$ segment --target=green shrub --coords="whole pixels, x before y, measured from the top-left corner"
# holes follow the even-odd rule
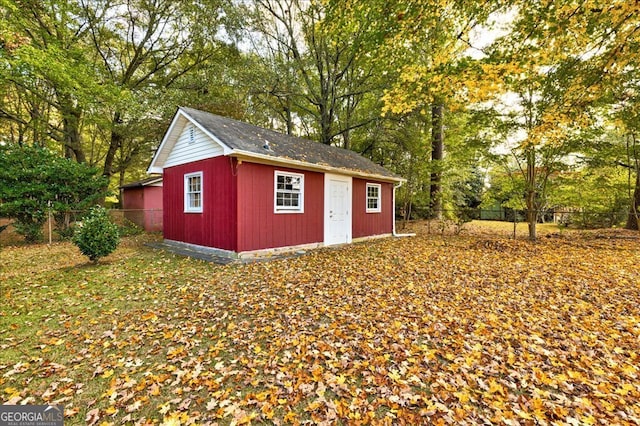
[[[56,220],[56,228],[61,230],[63,239],[72,233],[69,228],[74,211],[84,210],[106,195],[108,180],[100,174],[100,171],[83,163],[78,163],[42,148],[9,144],[5,145],[0,144],[0,216],[14,220],[15,231],[24,236],[27,242],[40,242],[43,238],[42,228],[48,218],[48,212],[52,212]]]
[[[13,224],[14,228],[16,232],[24,237],[26,242],[31,244],[36,243],[42,242],[44,237],[43,229],[46,219],[34,218],[29,218],[23,217],[16,220]]]
[[[76,230],[73,237],[73,242],[80,250],[85,255],[93,262],[96,262],[99,258],[107,256],[115,250],[119,242],[119,234],[117,225],[111,222],[108,216],[107,210],[100,206],[96,206],[90,210]]]

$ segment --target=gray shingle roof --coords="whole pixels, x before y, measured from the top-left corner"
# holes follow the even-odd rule
[[[141,180],[125,184],[120,186],[121,189],[136,188],[142,187],[154,184],[162,183],[162,176],[153,176]]]
[[[325,145],[302,138],[291,136],[228,118],[191,108],[181,107],[179,109],[234,151],[242,151],[263,156],[270,156],[278,160],[289,159],[324,167],[335,168],[388,178],[395,181],[405,180],[390,171],[353,151],[331,146]]]

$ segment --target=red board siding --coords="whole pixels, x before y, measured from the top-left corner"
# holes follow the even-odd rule
[[[148,186],[144,188],[144,229],[149,232],[153,232],[162,231],[163,227],[162,219],[163,213],[162,211],[163,207],[163,188],[160,186]]]
[[[355,178],[353,180],[353,202],[352,207],[353,211],[352,234],[353,238],[355,238],[393,233],[393,184],[380,182],[371,181]],[[381,213],[366,213],[366,183],[374,183],[381,184]]]
[[[165,169],[163,179],[164,235],[166,239],[228,250],[237,251],[236,239],[237,235],[236,185],[237,185],[235,160],[228,157],[217,157]],[[203,172],[203,213],[184,213],[184,175],[195,172]]]
[[[163,190],[162,186],[145,186],[144,203],[144,209],[147,210],[155,209],[160,210],[162,209],[163,197]]]
[[[323,242],[324,175],[320,173],[283,168],[246,162],[238,166],[238,252]],[[276,170],[304,174],[304,213],[274,213],[274,174]]]
[[[128,210],[140,210],[144,209],[144,197],[145,187],[136,187],[134,188],[127,188],[123,189],[123,198],[122,203],[123,209]]]
[[[146,227],[146,223],[144,208],[144,203],[145,187],[136,187],[134,188],[124,188],[122,194],[122,207],[124,211],[124,217],[128,220],[148,231],[149,231]]]
[[[156,232],[162,230],[162,187],[154,186],[127,188],[123,189],[123,203],[124,217],[146,230],[148,232]]]

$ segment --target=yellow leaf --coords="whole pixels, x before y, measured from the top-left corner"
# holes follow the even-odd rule
[[[616,389],[614,393],[624,396],[628,395],[631,392],[635,390],[635,386],[629,383],[624,383],[621,387]]]
[[[283,420],[286,422],[288,422],[293,423],[297,421],[297,417],[298,417],[296,413],[292,411],[289,411],[285,416]]]
[[[567,374],[570,378],[574,380],[577,379],[582,379],[583,377],[581,373],[576,371],[570,370],[569,371],[568,369]]]
[[[8,387],[3,390],[5,394],[13,395],[19,393],[19,392],[16,388]]]
[[[397,381],[402,377],[397,371],[396,371],[393,370],[388,372],[388,375],[392,380]]]
[[[105,409],[105,413],[108,415],[113,415],[117,413],[118,411],[118,409],[117,408],[113,406],[110,406]]]
[[[155,313],[151,312],[145,312],[141,317],[142,320],[144,321],[148,321],[155,322],[158,320],[158,316]]]
[[[533,416],[526,412],[522,410],[515,409],[514,411],[515,411],[518,416],[524,419],[531,420],[535,419],[533,417]]]
[[[462,390],[460,391],[454,392],[454,396],[456,396],[460,402],[460,403],[465,404],[468,402],[469,402],[470,398],[468,392]]]
[[[261,407],[261,411],[266,418],[270,420],[274,418],[275,414],[275,412],[272,405],[268,403],[266,403]]]
[[[255,395],[255,399],[260,402],[264,402],[269,394],[269,393],[265,391],[266,392],[261,392]]]
[[[498,393],[502,395],[502,396],[506,396],[503,386],[494,379],[492,378],[488,380],[489,388],[489,393],[493,394]]]

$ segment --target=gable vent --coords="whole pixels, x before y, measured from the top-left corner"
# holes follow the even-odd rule
[[[193,126],[191,126],[190,125],[188,133],[189,131],[188,141],[189,143],[193,143],[195,140],[195,130]]]

